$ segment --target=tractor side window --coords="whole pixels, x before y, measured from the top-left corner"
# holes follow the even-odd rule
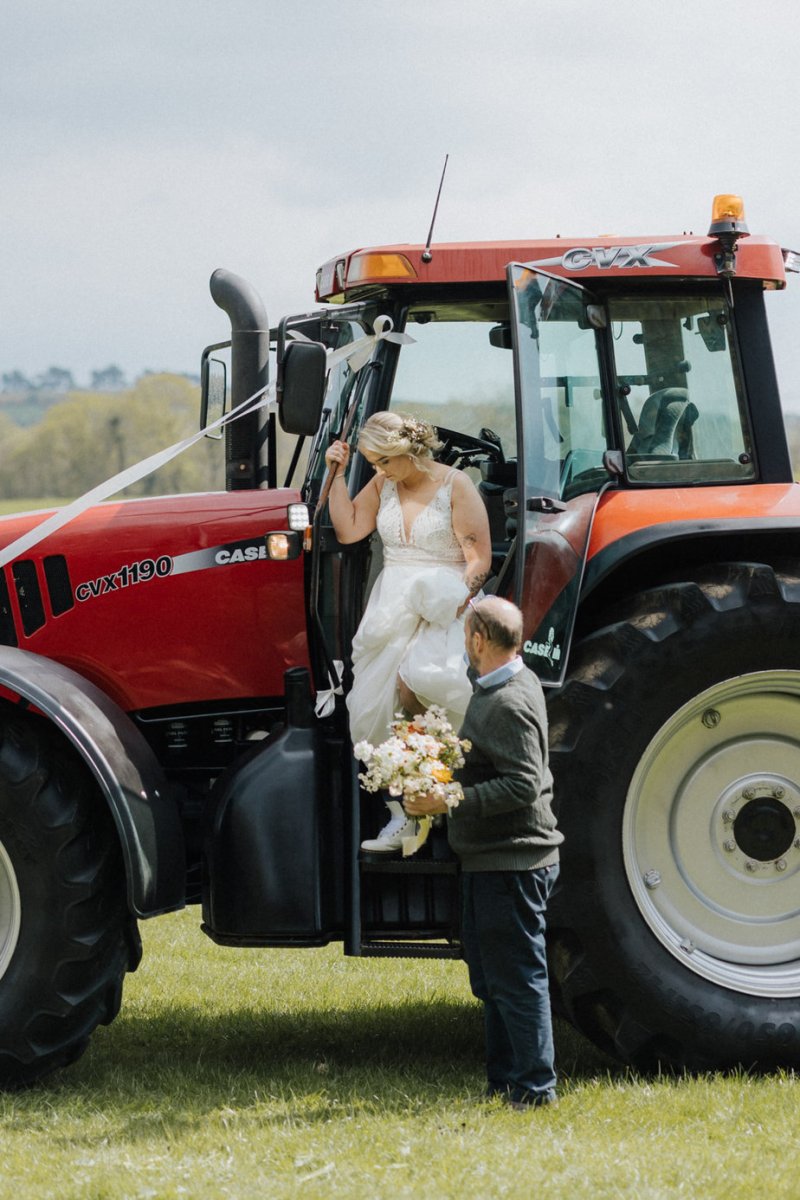
[[[732,352],[727,310],[723,297],[645,298],[612,300],[609,306],[617,382],[616,397],[623,434],[629,480],[658,485],[726,482],[754,478],[755,467],[743,409],[736,362]]]

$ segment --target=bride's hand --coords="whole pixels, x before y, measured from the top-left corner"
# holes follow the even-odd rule
[[[345,470],[349,461],[350,449],[347,443],[342,441],[336,440],[328,448],[325,454],[325,461],[329,470],[333,473]]]

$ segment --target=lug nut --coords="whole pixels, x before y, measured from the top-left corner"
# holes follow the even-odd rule
[[[660,874],[657,870],[651,869],[644,874],[643,879],[646,887],[650,890],[656,889],[662,883],[662,878]]]
[[[730,853],[736,851],[736,844],[735,840],[731,839],[727,839],[723,844],[724,850]]]
[[[776,870],[780,872],[785,871],[787,867],[787,861],[783,858],[779,858],[775,863]]]
[[[729,808],[724,810],[722,814],[723,821],[730,823],[734,821],[736,816],[735,811]]]
[[[749,872],[754,872],[757,870],[757,866],[755,862],[751,860],[747,860],[745,863],[745,869]]]

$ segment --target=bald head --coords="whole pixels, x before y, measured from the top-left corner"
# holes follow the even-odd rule
[[[469,628],[471,632],[481,632],[492,646],[500,650],[517,652],[522,644],[523,636],[523,627],[522,614],[518,607],[509,601],[497,596],[490,595],[471,603],[468,609]]]

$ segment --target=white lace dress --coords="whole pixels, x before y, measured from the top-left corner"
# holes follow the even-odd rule
[[[460,727],[471,693],[464,660],[464,617],[456,618],[456,611],[468,596],[464,576],[465,560],[452,526],[451,495],[454,470],[450,472],[428,505],[417,514],[406,539],[401,505],[394,481],[384,480],[376,525],[383,544],[384,566],[374,585],[353,645],[354,684],[347,698],[352,742],[365,740],[376,746],[388,736],[388,726],[398,709],[397,674],[426,706],[436,703],[446,709],[454,729]]]

